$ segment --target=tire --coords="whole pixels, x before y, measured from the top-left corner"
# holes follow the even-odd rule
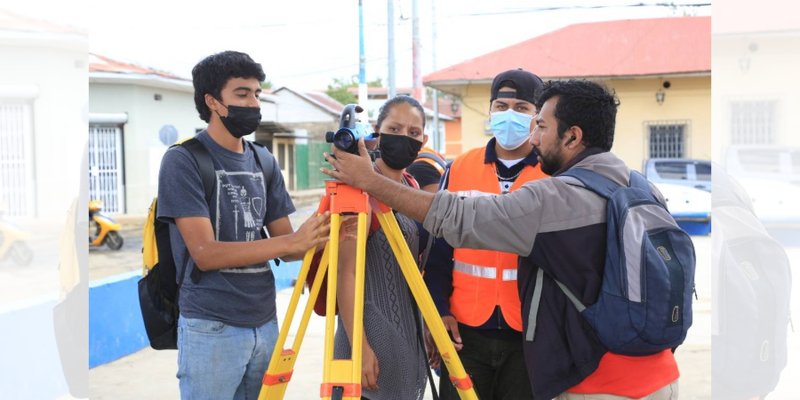
[[[11,245],[10,252],[11,259],[19,266],[28,266],[31,264],[33,257],[33,252],[28,245],[23,242],[18,242]]]
[[[114,231],[108,232],[105,240],[105,244],[112,250],[118,250],[122,247],[124,242],[122,236],[118,232]]]

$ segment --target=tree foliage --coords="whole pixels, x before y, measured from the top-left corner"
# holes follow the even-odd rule
[[[348,91],[349,88],[358,88],[358,79],[355,75],[349,78],[351,79],[334,78],[332,83],[329,84],[325,93],[329,96],[335,99],[342,104],[358,103],[357,95]],[[382,79],[378,78],[367,82],[367,87],[382,87]]]

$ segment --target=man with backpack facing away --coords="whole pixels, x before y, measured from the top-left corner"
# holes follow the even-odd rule
[[[287,215],[295,211],[276,162],[270,176],[265,176],[255,153],[256,148],[241,138],[254,132],[261,120],[259,95],[265,76],[261,67],[245,53],[228,51],[212,55],[199,62],[192,70],[196,106],[201,118],[208,123],[208,128],[194,136],[209,152],[215,170],[214,189],[209,202],[205,195],[199,164],[184,146],[174,146],[164,155],[159,175],[158,218],[169,224],[171,248],[177,271],[180,315],[178,323],[178,375],[182,399],[253,399],[257,397],[278,333],[276,313],[274,276],[268,263],[270,259],[298,259],[309,249],[327,241],[327,215],[313,216],[294,233]],[[260,240],[263,224],[269,233],[270,239]]]
[[[520,254],[518,274],[523,323],[524,353],[534,399],[619,398],[677,399],[679,369],[671,350],[681,343],[691,322],[691,291],[693,286],[694,252],[690,240],[677,226],[664,207],[663,197],[637,173],[633,173],[611,152],[618,101],[607,89],[594,82],[572,80],[548,83],[536,102],[539,111],[531,138],[544,172],[554,177],[526,183],[521,189],[504,196],[466,198],[444,191],[433,194],[406,190],[371,173],[365,173],[366,151],[359,156],[336,153],[337,159],[328,158],[336,169],[323,172],[365,190],[394,209],[422,222],[433,235],[445,238],[452,246],[500,250]],[[656,311],[650,309],[642,326],[615,332],[619,336],[634,336],[620,347],[610,341],[605,327],[592,322],[592,312],[618,300],[632,310],[642,306],[665,305]],[[594,191],[596,180],[586,178],[586,174],[605,180],[622,194],[646,196],[645,208],[632,205],[621,211],[643,220],[617,219],[608,205],[619,205],[619,199],[608,200]],[[616,282],[607,274],[620,258],[627,259],[625,298],[607,296]],[[654,327],[665,335],[657,345],[648,347],[637,335],[648,335]],[[633,236],[611,236],[619,221],[623,228],[648,228]],[[644,223],[652,214],[660,217],[657,230]],[[624,257],[613,253],[617,246],[624,247]],[[617,316],[638,322],[640,315]],[[635,275],[637,266],[647,269]],[[620,355],[619,351],[638,355]]]
[[[451,247],[440,238],[433,245],[425,267],[425,282],[446,327],[451,334],[465,369],[472,378],[479,397],[494,399],[530,399],[532,395],[528,383],[522,348],[522,322],[519,297],[517,293],[517,255],[504,252]],[[498,74],[492,82],[489,108],[493,136],[484,147],[471,150],[459,156],[445,172],[441,188],[465,197],[507,194],[520,188],[527,182],[546,177],[538,165],[537,156],[529,139],[533,119],[537,112],[534,99],[542,91],[543,81],[533,73],[520,69],[513,69]],[[442,363],[440,394],[443,400],[458,399],[458,393],[449,380],[448,372]],[[432,352],[432,365],[438,364],[438,355]],[[429,349],[435,349],[429,334],[427,338]]]

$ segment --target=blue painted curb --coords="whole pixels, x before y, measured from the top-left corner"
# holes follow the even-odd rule
[[[67,360],[62,360],[57,341],[54,324],[54,309],[58,303],[55,298],[47,298],[14,310],[0,311],[0,331],[2,335],[0,342],[0,370],[2,374],[0,381],[0,396],[4,399],[52,399],[61,397],[68,393],[62,364],[73,365]],[[65,336],[65,332],[59,332]]]
[[[110,362],[138,351],[149,346],[141,315],[138,299],[137,281],[142,277],[138,270],[92,282],[89,289],[89,367],[93,368]],[[299,272],[301,261],[283,262],[277,267],[272,264],[275,277],[276,291],[292,286]]]

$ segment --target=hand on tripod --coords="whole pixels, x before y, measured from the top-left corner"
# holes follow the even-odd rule
[[[477,400],[477,395],[441,320],[401,229],[391,209],[379,203],[377,209],[370,206],[370,197],[362,191],[338,181],[326,181],[326,196],[320,204],[319,210],[330,210],[331,223],[329,244],[324,250],[291,348],[284,348],[314,256],[313,248],[306,253],[269,365],[265,373],[259,400],[282,399],[294,370],[294,366],[314,305],[326,278],[325,341],[323,359],[323,380],[320,386],[320,398],[357,400],[362,398],[362,389],[376,388],[380,368],[373,350],[366,341],[363,324],[366,250],[369,212],[374,213],[394,256],[424,319],[432,331],[432,335],[446,365],[452,383],[462,399]],[[344,329],[351,344],[351,357],[342,359],[334,357],[334,335],[336,331],[336,312],[337,304]],[[356,241],[340,241],[341,216],[358,213]],[[384,362],[384,374],[392,363],[395,359]],[[374,174],[369,159],[365,158],[369,172]],[[349,269],[354,269],[354,279],[346,279],[353,274]],[[359,147],[363,153],[365,149],[362,141]]]
[[[324,212],[323,214],[311,216],[301,225],[299,229],[291,234],[290,247],[290,252],[291,256],[285,258],[290,260],[302,258],[306,251],[312,248],[316,248],[320,250],[324,248],[329,238],[330,222],[330,212]]]
[[[441,317],[443,323],[452,341],[456,351],[460,351],[463,347],[463,345],[458,328],[458,324],[454,317],[449,315]],[[432,335],[426,325],[425,334],[425,342],[427,355],[429,359],[429,363],[432,368],[440,368],[441,356],[436,346]]]

